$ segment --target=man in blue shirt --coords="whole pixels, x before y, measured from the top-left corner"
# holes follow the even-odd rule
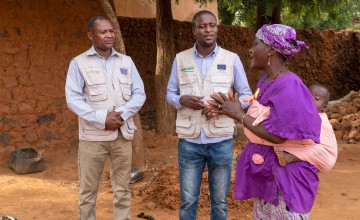
[[[211,206],[211,219],[226,219],[228,212],[227,202],[226,198],[229,191],[231,179],[232,155],[232,139],[235,124],[233,120],[225,116],[216,116],[207,121],[204,113],[209,113],[205,109],[212,93],[222,92],[226,94],[234,89],[239,95],[239,99],[252,95],[243,66],[238,55],[224,49],[217,45],[217,17],[209,11],[204,10],[195,14],[193,18],[193,32],[196,37],[196,42],[194,47],[177,54],[172,66],[171,74],[168,84],[166,98],[167,102],[177,109],[176,130],[179,137],[178,152],[180,183],[180,191],[182,202],[179,213],[180,219],[185,220],[196,219],[196,212],[204,168],[207,163]],[[242,103],[242,107],[247,107],[247,103]]]

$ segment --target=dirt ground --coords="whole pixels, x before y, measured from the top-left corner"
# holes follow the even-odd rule
[[[6,160],[0,161],[0,215],[11,215],[20,220],[35,219],[77,219],[78,176],[77,171],[77,152],[69,152],[64,150],[55,152],[44,151],[44,156],[46,163],[46,170],[42,172],[17,176],[8,166]],[[145,178],[131,185],[132,193],[132,202],[131,213],[132,219],[141,219],[136,216],[142,212],[153,217],[157,220],[178,220],[178,207],[180,202],[177,163],[177,138],[173,136],[157,136],[152,130],[144,130],[144,139],[147,152],[147,165]],[[337,163],[332,171],[320,174],[320,187],[314,207],[311,214],[311,219],[321,220],[336,219],[359,219],[360,213],[360,144],[346,144],[339,140],[339,155]],[[106,166],[99,192],[97,202],[97,219],[112,219],[112,193],[108,175],[109,167]],[[252,201],[238,201],[232,200],[232,190],[228,198],[229,204],[229,219],[251,219],[252,207]],[[203,186],[199,204],[198,219],[209,219],[209,207],[206,176],[205,171],[203,181]],[[244,142],[237,141],[234,147],[234,158],[240,153]]]

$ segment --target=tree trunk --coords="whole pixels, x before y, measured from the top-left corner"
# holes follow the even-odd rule
[[[281,0],[279,0],[275,2],[272,10],[271,23],[272,24],[281,24]]]
[[[116,37],[114,44],[114,48],[118,51],[123,54],[126,54],[126,52],[124,43],[121,32],[120,26],[115,13],[113,1],[111,0],[97,0],[103,9],[105,13],[105,16],[109,19],[113,26]]]
[[[134,122],[137,128],[136,132],[135,133],[134,138],[132,142],[132,165],[133,167],[137,167],[141,169],[145,169],[146,167],[145,155],[145,151],[143,141],[143,134],[140,117],[138,113],[133,116]]]
[[[267,23],[266,12],[265,4],[261,2],[259,2],[257,3],[256,14],[256,19],[255,30],[256,30],[260,29],[263,25]]]
[[[145,163],[145,151],[143,143],[143,135],[140,118],[137,113],[134,117],[134,121],[137,128],[134,138],[132,142],[132,151],[133,149],[132,158],[132,167],[138,167],[141,169],[145,168],[146,164]],[[103,9],[107,18],[110,20],[113,25],[116,37],[114,45],[115,50],[116,50],[123,54],[127,54],[126,53],[124,42],[122,36],[120,26],[115,13],[114,5],[112,0],[97,0]]]
[[[266,5],[265,1],[258,1],[257,5],[256,16],[256,24],[255,26],[256,30],[257,30],[263,26],[265,24],[280,24],[281,22],[281,0],[276,0],[273,5],[271,17],[266,15]]]
[[[167,84],[170,75],[172,62],[175,56],[174,42],[173,29],[173,20],[171,6],[171,0],[156,0],[156,31],[157,53],[157,58],[155,78],[156,104],[156,129],[158,133],[163,134],[175,134],[175,112],[173,108],[166,103],[165,95],[166,95]]]

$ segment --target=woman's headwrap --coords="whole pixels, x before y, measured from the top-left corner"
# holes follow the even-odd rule
[[[303,48],[309,48],[303,41],[296,41],[296,34],[295,29],[285,25],[277,24],[269,25],[265,24],[258,30],[255,36],[266,44],[272,46],[275,50],[281,54],[288,60],[297,53]]]

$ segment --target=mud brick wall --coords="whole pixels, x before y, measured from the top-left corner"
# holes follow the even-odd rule
[[[307,50],[303,50],[290,60],[287,63],[288,68],[302,78],[305,84],[321,83],[328,87],[331,93],[332,99],[337,99],[347,94],[352,90],[358,91],[360,87],[360,31],[344,31],[336,32],[332,30],[320,31],[312,29],[298,29],[297,32],[298,39],[306,42],[309,47]],[[155,19],[144,19],[122,18],[119,19],[128,55],[133,57],[136,64],[145,82],[145,87],[149,100],[154,100],[154,75],[156,60],[156,44]],[[252,47],[255,33],[253,29],[242,27],[219,25],[218,42],[220,46],[238,54],[245,68],[250,86],[254,91],[257,81],[262,73],[253,71],[249,68],[250,60],[248,54],[249,49]],[[193,46],[195,39],[192,33],[192,24],[189,22],[184,22],[174,21],[174,27],[175,49],[178,52]],[[154,102],[147,102],[142,110],[154,109]]]
[[[67,70],[70,60],[90,47],[90,42],[86,36],[86,23],[91,16],[103,14],[95,0],[2,0],[0,4],[0,12],[2,16],[0,22],[0,158],[15,148],[30,146],[45,150],[62,149],[75,152],[78,145],[77,117],[67,109],[64,93],[64,88]],[[360,67],[360,32],[347,31],[335,32],[330,30],[322,32],[314,30],[297,30],[299,39],[306,41],[310,48],[301,52],[288,63],[289,68],[301,76],[306,84],[317,82],[326,85],[330,90],[334,99],[340,98],[351,90],[359,90],[360,81],[359,77]],[[133,59],[144,81],[146,93],[148,98],[141,112],[154,110],[155,100],[154,76],[156,60],[155,19],[133,19],[120,17],[119,21],[121,26],[127,52]],[[254,89],[260,73],[249,70],[248,51],[253,43],[254,31],[248,28],[227,26],[219,26],[219,44],[223,47],[239,54],[248,75],[250,86]],[[174,34],[176,51],[180,51],[193,46],[194,40],[191,23],[174,21]]]
[[[96,0],[56,0],[52,1],[44,0],[6,0],[0,2],[0,13],[2,17],[0,21],[0,132],[0,156],[7,156],[6,152],[15,148],[31,146],[40,149],[66,148],[70,150],[75,149],[78,145],[77,134],[77,116],[68,110],[64,96],[64,88],[67,70],[71,58],[87,49],[90,43],[86,38],[86,25],[89,18],[102,12],[98,7]]]

